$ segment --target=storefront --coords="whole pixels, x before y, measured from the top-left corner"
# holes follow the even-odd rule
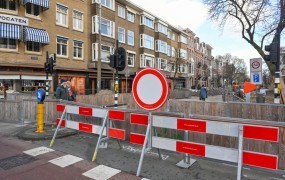
[[[58,76],[58,84],[60,84],[60,80],[63,79],[66,81],[70,81],[71,82],[71,86],[72,90],[76,92],[76,94],[78,94],[82,95],[86,94],[85,82],[86,78],[87,77],[81,76],[71,76],[61,75],[63,76]]]

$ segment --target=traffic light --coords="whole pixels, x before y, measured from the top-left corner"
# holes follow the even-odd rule
[[[119,71],[121,71],[125,69],[126,63],[126,52],[124,48],[120,47],[116,49],[117,60],[117,64],[116,69]]]
[[[49,73],[52,74],[53,72],[54,62],[53,58],[49,58]]]
[[[117,61],[116,63],[117,60],[116,55],[111,55],[109,58],[110,61],[109,66],[116,69]]]
[[[49,62],[45,62],[44,65],[44,69],[46,73],[49,73],[50,71],[50,63]]]
[[[266,45],[265,47],[265,51],[269,52],[269,55],[265,55],[264,59],[265,61],[269,61],[274,64],[275,63],[277,62],[278,56],[277,57],[278,49],[278,42],[277,44],[274,40],[270,45]]]

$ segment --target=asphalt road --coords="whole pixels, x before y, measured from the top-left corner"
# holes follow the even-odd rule
[[[99,149],[98,155],[95,163],[90,161],[94,151],[97,140],[97,136],[83,133],[60,139],[56,139],[55,143],[52,149],[60,153],[56,155],[51,155],[53,159],[57,156],[65,154],[69,154],[83,159],[86,165],[76,170],[72,170],[76,175],[69,176],[65,170],[61,173],[66,174],[66,178],[61,179],[74,179],[75,176],[79,180],[78,175],[89,168],[102,165],[120,170],[125,176],[121,177],[129,177],[126,179],[138,179],[135,175],[137,170],[141,150],[141,146],[135,146],[126,142],[121,142],[121,150],[117,141],[113,140],[109,141],[108,149]],[[211,180],[236,179],[236,175],[237,169],[235,165],[226,163],[203,159],[197,159],[197,162],[188,169],[179,168],[175,165],[183,158],[182,154],[166,151],[162,151],[162,159],[159,159],[156,149],[152,149],[151,152],[146,154],[143,164],[140,179],[145,178],[154,180],[167,179],[171,180],[175,179],[180,180],[188,179]],[[243,179],[270,180],[278,180],[285,179],[281,174],[246,167],[243,172],[244,176]],[[9,156],[9,154],[14,147],[22,147],[16,144],[29,143],[33,146],[28,148],[44,146],[48,147],[50,140],[27,142],[18,139],[15,145],[11,140],[11,147],[4,150],[3,147],[3,141],[1,141],[0,152],[0,160]],[[12,137],[21,128],[14,124],[0,123],[0,133],[5,142],[10,142],[6,140]],[[47,171],[56,172],[55,169],[45,164]],[[121,179],[118,175],[110,179]],[[18,151],[22,151],[27,148],[23,148]],[[0,169],[0,175],[4,172]],[[47,160],[47,157],[42,158]],[[39,170],[34,173],[40,172]]]

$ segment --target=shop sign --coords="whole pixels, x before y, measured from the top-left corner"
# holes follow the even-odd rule
[[[0,14],[0,22],[4,23],[15,24],[24,26],[28,26],[28,20],[29,19],[20,17],[16,16],[8,15],[4,14]]]

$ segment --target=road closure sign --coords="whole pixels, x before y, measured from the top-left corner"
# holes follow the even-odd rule
[[[253,72],[262,72],[262,59],[260,58],[252,58],[254,59],[250,59],[250,71]]]
[[[133,81],[132,89],[132,93],[135,101],[140,107],[146,110],[151,111],[158,109],[163,106],[167,99],[169,94],[169,89],[166,77],[159,71],[156,69],[151,68],[147,68],[142,70],[136,75],[136,76]]]

